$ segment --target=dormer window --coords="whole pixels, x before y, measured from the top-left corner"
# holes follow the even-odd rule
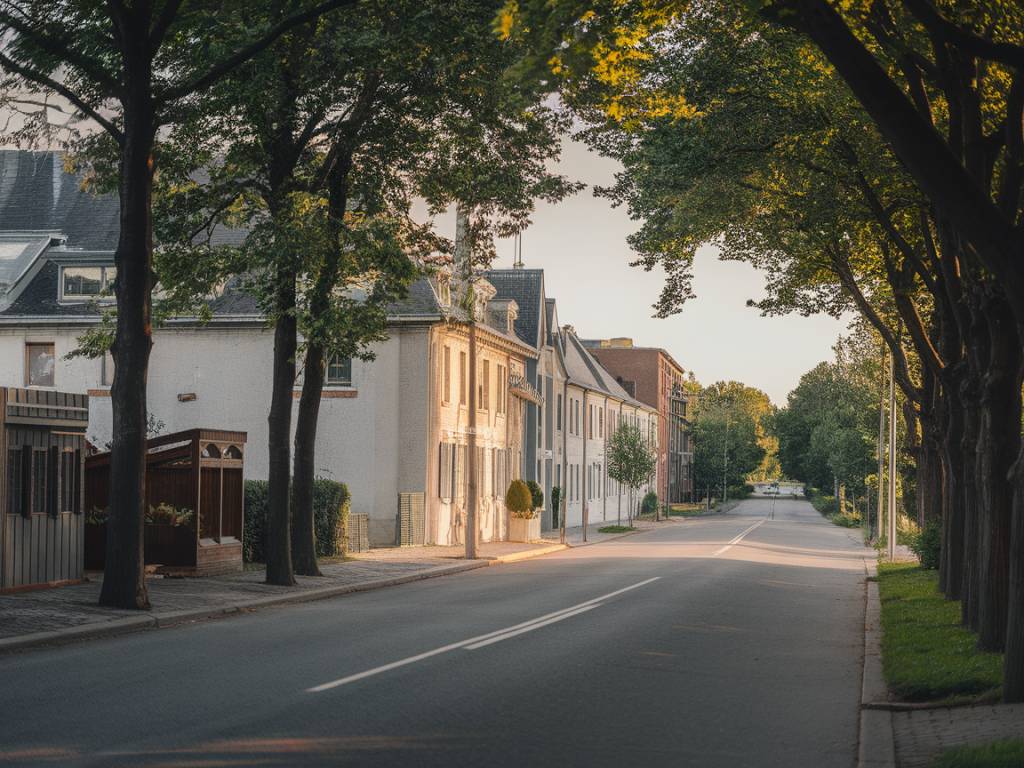
[[[114,281],[116,277],[116,268],[112,266],[66,266],[61,268],[60,289],[60,299],[71,301],[80,300],[109,299],[113,297]]]
[[[440,276],[437,281],[437,290],[439,303],[443,307],[449,307],[451,304],[451,292],[450,279],[446,276]]]

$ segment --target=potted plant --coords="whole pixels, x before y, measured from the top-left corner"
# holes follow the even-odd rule
[[[534,508],[534,499],[527,484],[521,480],[517,479],[512,481],[506,493],[505,503],[510,515],[509,541],[529,542],[540,538],[540,519]]]

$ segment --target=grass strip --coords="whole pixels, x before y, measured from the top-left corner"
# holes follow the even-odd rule
[[[878,578],[881,603],[883,672],[890,690],[899,698],[906,701],[987,700],[997,696],[1002,680],[1002,655],[978,651],[976,634],[960,625],[960,602],[947,600],[938,590],[938,575],[936,571],[922,569],[917,563],[878,563]]]
[[[1019,768],[1024,765],[1024,740],[1007,740],[984,745],[954,748],[943,753],[933,764],[933,768]]]

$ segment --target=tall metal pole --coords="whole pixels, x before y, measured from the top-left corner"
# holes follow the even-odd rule
[[[894,373],[894,355],[890,355],[889,426],[889,457],[888,502],[889,525],[888,548],[890,562],[895,559],[895,552],[897,531],[896,488],[896,403]]]
[[[871,540],[877,540],[881,534],[884,508],[885,489],[884,482],[885,441],[885,386],[886,382],[885,363],[885,346],[883,341],[881,349],[879,404],[879,426],[877,450],[878,454],[878,470],[877,474],[878,482],[877,505],[875,521],[870,530]]]
[[[469,239],[469,213],[461,204],[456,211],[456,226],[455,253],[456,259],[464,271],[466,296],[464,302],[467,315],[469,346],[468,362],[469,374],[467,445],[467,487],[466,508],[465,559],[477,559],[477,507],[478,501],[476,447],[477,401],[477,364],[475,303],[471,249]]]
[[[728,415],[726,419],[725,438],[723,448],[723,457],[724,461],[723,474],[723,505],[727,500],[727,480],[728,458],[727,450],[728,446],[729,428],[730,424]]]

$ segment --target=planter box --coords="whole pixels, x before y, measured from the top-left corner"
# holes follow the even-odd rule
[[[509,521],[509,541],[518,542],[529,542],[541,539],[541,521],[539,516],[535,515],[532,519],[526,519],[510,516]]]
[[[145,563],[172,566],[194,566],[196,562],[196,533],[191,527],[162,524],[146,523],[144,533],[144,545]]]
[[[105,558],[106,538],[106,523],[84,525],[84,567],[88,570],[103,570]]]

